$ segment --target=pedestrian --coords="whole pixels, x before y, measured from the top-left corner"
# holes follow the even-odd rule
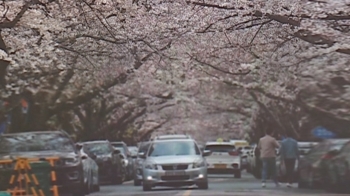
[[[260,156],[262,163],[262,187],[265,188],[266,186],[266,181],[268,175],[274,182],[277,188],[278,186],[279,188],[279,182],[277,181],[276,170],[276,149],[280,147],[277,141],[274,137],[271,136],[272,132],[271,130],[267,130],[265,133],[267,134],[259,140],[258,147],[260,151]]]
[[[287,184],[288,187],[292,187],[292,185],[294,178],[294,172],[296,161],[299,160],[299,156],[300,156],[299,152],[298,143],[295,139],[292,138],[290,133],[287,133],[286,137],[285,138],[281,143],[280,149],[279,151],[281,160],[281,164],[284,164],[286,170]]]

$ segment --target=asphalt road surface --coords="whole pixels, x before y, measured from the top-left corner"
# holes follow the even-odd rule
[[[209,175],[209,190],[198,190],[195,186],[191,187],[186,187],[178,189],[163,187],[155,187],[152,191],[148,192],[142,192],[142,186],[134,186],[132,181],[124,182],[124,185],[107,185],[101,186],[101,191],[97,193],[90,194],[90,196],[230,196],[293,196],[330,196],[331,194],[316,190],[298,189],[295,183],[293,188],[287,188],[285,184],[281,184],[281,187],[277,188],[275,186],[272,182],[268,182],[266,188],[261,188],[261,182],[249,174],[242,174],[242,179],[234,179],[233,176],[227,175]]]

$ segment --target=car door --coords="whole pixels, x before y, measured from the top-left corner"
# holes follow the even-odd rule
[[[321,143],[314,148],[310,150],[308,154],[301,159],[300,158],[299,167],[299,177],[302,181],[306,182],[310,180],[310,172],[312,172],[315,163],[327,152],[330,147],[330,143],[327,141]]]
[[[349,174],[350,170],[349,166],[350,162],[350,143],[347,143],[342,149],[341,153],[338,155],[334,161],[335,171],[332,171],[336,173],[337,181],[340,182],[345,181],[343,182],[348,182],[348,181],[350,178]]]

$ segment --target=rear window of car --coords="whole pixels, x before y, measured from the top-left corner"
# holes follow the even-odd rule
[[[205,148],[205,150],[210,150],[212,152],[230,152],[236,150],[235,146],[231,145],[207,145]]]

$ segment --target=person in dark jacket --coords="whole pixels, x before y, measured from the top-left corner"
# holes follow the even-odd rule
[[[294,174],[295,165],[297,160],[299,160],[299,156],[300,156],[299,152],[298,143],[295,139],[292,138],[290,134],[287,134],[287,137],[281,142],[280,149],[279,151],[281,160],[281,164],[285,164],[284,165],[286,169],[287,182],[288,182],[287,186],[290,187],[292,187],[293,180]]]

